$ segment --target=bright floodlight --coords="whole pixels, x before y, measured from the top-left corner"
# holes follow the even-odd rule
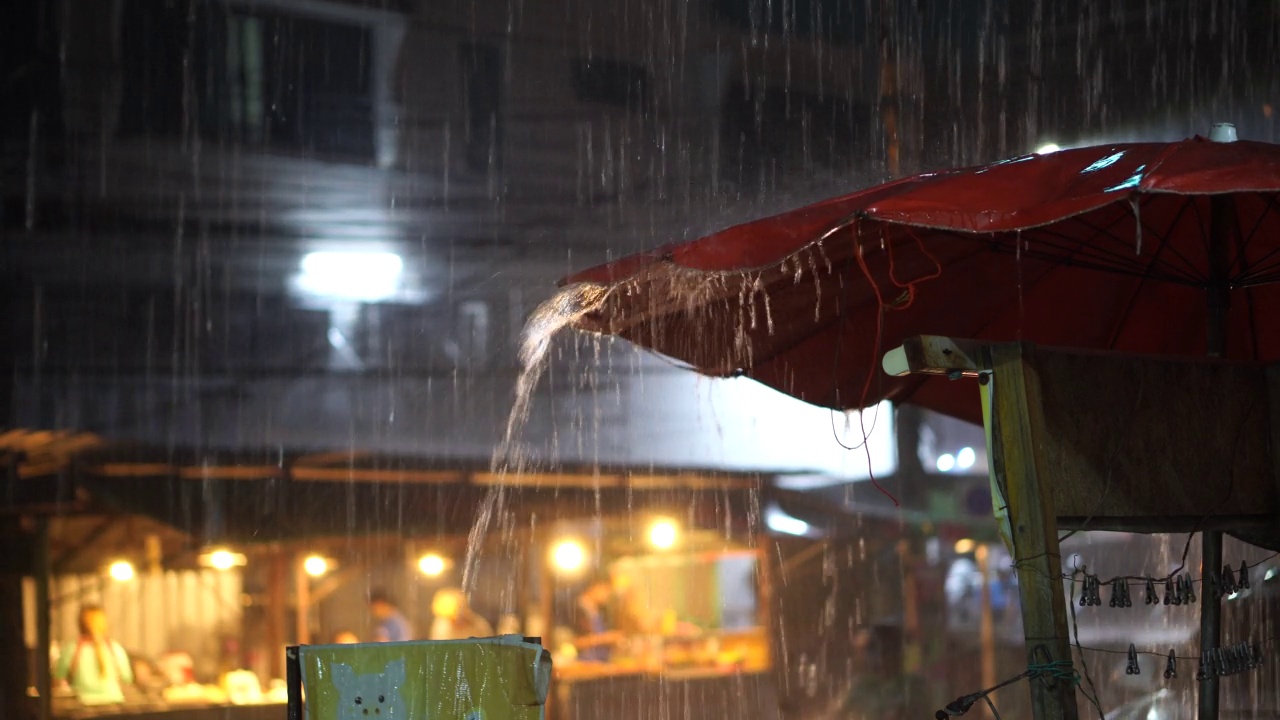
[[[125,582],[133,579],[135,573],[133,565],[129,562],[124,560],[119,560],[114,562],[109,566],[108,571],[111,578],[119,582]]]
[[[225,571],[237,566],[242,566],[246,564],[246,557],[242,554],[233,552],[224,548],[217,548],[204,553],[199,556],[198,560],[201,565],[221,571]]]
[[[316,251],[304,256],[301,263],[301,273],[297,280],[299,288],[309,294],[339,300],[362,302],[377,302],[392,297],[399,291],[403,262],[399,255],[388,252]]]
[[[970,553],[975,549],[976,545],[975,540],[968,538],[963,538],[955,542],[954,549],[955,552],[962,555]]]
[[[944,473],[952,471],[956,465],[956,457],[950,454],[941,454],[936,461],[936,466],[937,470]]]
[[[768,508],[765,518],[767,527],[775,532],[802,537],[807,535],[811,529],[809,524],[776,508]]]
[[[210,554],[209,561],[210,566],[218,570],[227,570],[235,566],[236,560],[233,554],[226,550],[216,550]]]
[[[582,569],[586,561],[586,550],[582,543],[575,540],[563,540],[554,546],[551,559],[555,568],[565,573],[576,573]]]
[[[429,577],[438,577],[444,572],[446,565],[445,559],[440,555],[433,553],[429,553],[422,556],[418,562],[418,569],[425,575]]]
[[[303,567],[306,573],[313,577],[321,577],[329,570],[329,563],[325,558],[318,555],[311,555],[304,559]]]
[[[974,464],[976,460],[976,454],[973,448],[969,447],[964,447],[956,454],[956,466],[962,470],[971,468]]]
[[[672,548],[676,543],[678,539],[679,531],[677,524],[672,520],[666,518],[662,518],[655,521],[649,528],[648,538],[651,545],[658,549],[666,550]]]
[[[1047,143],[1037,148],[1035,152],[1038,155],[1050,154],[1061,150],[1060,146],[1054,143]]]

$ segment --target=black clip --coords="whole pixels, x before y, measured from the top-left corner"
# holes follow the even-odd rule
[[[1156,592],[1153,578],[1148,578],[1146,582],[1146,591],[1145,604],[1150,605],[1159,603],[1159,599]]]
[[[1177,678],[1176,659],[1175,651],[1172,648],[1169,652],[1166,664],[1166,667],[1163,674],[1165,679],[1173,679]]]
[[[1222,571],[1221,577],[1222,593],[1226,595],[1236,594],[1237,588],[1233,572],[1230,565],[1224,565]]]
[[[1133,606],[1129,584],[1127,580],[1121,580],[1121,587],[1123,603],[1123,607],[1129,608]]]
[[[1189,574],[1185,574],[1180,576],[1180,580],[1183,584],[1184,592],[1184,598],[1187,604],[1194,604],[1197,600],[1194,588],[1194,582]]]
[[[1173,578],[1170,577],[1165,579],[1165,595],[1163,603],[1165,605],[1176,604],[1180,604],[1180,602],[1176,602]]]
[[[1212,676],[1212,658],[1211,651],[1207,651],[1199,657],[1199,664],[1196,675],[1196,681],[1203,682]]]
[[[1123,594],[1125,585],[1121,578],[1112,579],[1111,586],[1111,596],[1108,604],[1110,608],[1124,607],[1124,601]]]
[[[1141,674],[1140,666],[1138,662],[1137,652],[1135,645],[1131,642],[1128,652],[1128,663],[1126,669],[1126,675],[1137,675]]]
[[[1238,579],[1238,584],[1241,589],[1250,589],[1251,587],[1249,576],[1249,567],[1245,561],[1242,561],[1240,567]]]

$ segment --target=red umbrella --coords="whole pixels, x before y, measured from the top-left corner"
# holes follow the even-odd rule
[[[808,402],[839,409],[864,407],[883,398],[912,402],[979,422],[971,387],[913,377],[891,379],[878,371],[880,355],[911,335],[927,334],[1161,354],[1203,355],[1211,351],[1237,359],[1280,360],[1280,324],[1265,320],[1280,304],[1280,146],[1253,142],[1216,143],[1199,137],[1179,142],[1108,145],[1025,156],[984,166],[915,176],[579,272],[561,284],[592,284],[599,303],[572,323],[581,329],[621,336],[714,376],[744,374]]]

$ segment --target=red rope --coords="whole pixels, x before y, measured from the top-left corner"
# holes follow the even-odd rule
[[[861,228],[860,222],[853,236],[854,254],[859,266],[872,289],[878,303],[877,326],[869,365],[859,404],[859,423],[863,438],[863,447],[868,463],[868,475],[875,488],[891,500],[896,508],[900,508],[900,503],[896,497],[880,485],[874,474],[866,429],[864,412],[872,381],[879,356],[885,310],[886,306],[880,289],[870,271],[862,254],[858,238]]]

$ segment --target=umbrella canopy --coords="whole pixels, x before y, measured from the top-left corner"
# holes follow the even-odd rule
[[[1280,310],[1280,146],[1253,142],[1218,143],[1198,137],[1179,142],[1106,145],[1019,157],[985,166],[919,175],[586,270],[561,281],[590,290],[591,306],[571,322],[578,329],[621,336],[715,377],[744,374],[813,404],[840,409],[864,407],[881,399],[912,402],[970,420],[980,420],[971,387],[913,377],[891,378],[878,371],[880,355],[911,335],[928,334],[1168,355],[1222,354],[1233,359],[1280,360],[1280,325],[1265,321],[1268,312]]]

